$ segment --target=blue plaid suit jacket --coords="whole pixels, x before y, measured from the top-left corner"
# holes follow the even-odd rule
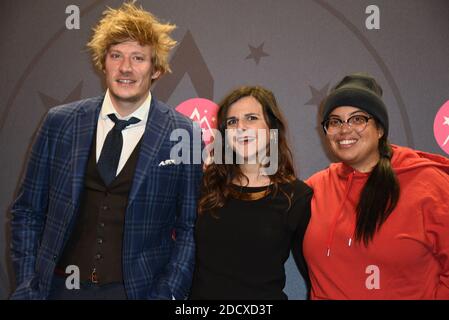
[[[129,299],[183,299],[187,297],[193,273],[195,249],[193,233],[197,209],[197,201],[202,172],[202,164],[184,164],[158,166],[160,162],[170,158],[170,150],[177,142],[170,141],[170,134],[175,129],[185,129],[192,136],[201,130],[185,117],[153,97],[128,202],[125,219],[122,260],[124,284]],[[35,140],[22,184],[17,198],[12,207],[12,242],[11,247],[17,287],[11,298],[16,299],[45,299],[49,293],[55,267],[77,218],[87,162],[102,103],[104,97],[96,97],[53,108],[48,113]],[[189,142],[188,147],[192,152],[193,142]],[[176,233],[176,239],[171,238],[173,229]]]

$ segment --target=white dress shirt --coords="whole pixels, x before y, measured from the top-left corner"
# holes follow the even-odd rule
[[[123,145],[116,175],[118,175],[125,165],[131,154],[142,137],[143,136],[148,118],[152,96],[150,92],[147,98],[138,109],[126,117],[122,117],[118,114],[113,105],[110,97],[109,90],[107,90],[105,96],[101,109],[97,125],[96,146],[96,162],[98,162],[106,137],[110,130],[114,127],[115,123],[107,116],[110,114],[115,114],[119,120],[127,120],[133,117],[140,119],[140,122],[128,126],[122,131],[123,141]]]

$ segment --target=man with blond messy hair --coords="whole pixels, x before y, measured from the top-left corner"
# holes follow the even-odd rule
[[[170,159],[170,150],[178,142],[169,140],[171,132],[176,129],[186,129],[192,136],[200,131],[191,121],[152,96],[150,89],[153,82],[169,71],[168,54],[177,42],[170,37],[175,25],[161,23],[155,16],[129,1],[117,9],[107,8],[95,30],[89,45],[95,66],[104,73],[107,89],[103,96],[83,100],[52,108],[48,113],[37,135],[18,196],[12,208],[12,251],[17,287],[11,298],[18,299],[186,299],[191,283],[195,253],[193,233],[199,185],[201,178],[201,164],[176,163]],[[190,144],[190,156],[194,147]]]

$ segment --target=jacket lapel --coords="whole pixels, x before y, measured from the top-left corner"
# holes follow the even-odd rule
[[[153,96],[151,100],[150,112],[143,137],[140,153],[134,175],[133,182],[130,192],[128,206],[132,203],[145,179],[145,175],[149,166],[153,165],[165,138],[170,130],[169,123],[168,109],[162,108]]]
[[[94,99],[94,101],[89,101],[79,107],[79,109],[75,114],[73,135],[72,156],[73,165],[72,168],[72,200],[74,204],[79,205],[79,199],[80,193],[83,187],[86,167],[94,136],[103,99]]]

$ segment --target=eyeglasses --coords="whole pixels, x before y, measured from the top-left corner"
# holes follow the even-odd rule
[[[326,134],[335,134],[339,132],[342,128],[344,124],[348,124],[348,127],[354,129],[357,133],[361,133],[367,126],[369,120],[373,118],[372,116],[358,115],[354,115],[349,118],[345,121],[335,117],[324,120],[321,124]]]

